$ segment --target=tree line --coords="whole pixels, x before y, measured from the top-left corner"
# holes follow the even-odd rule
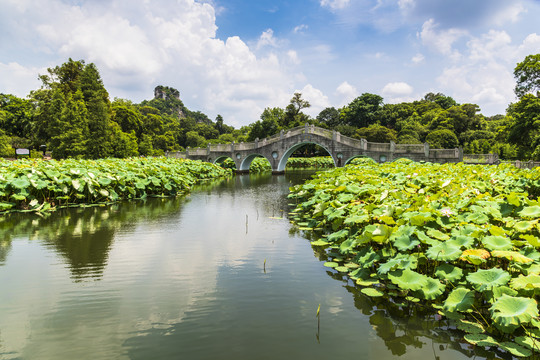
[[[420,100],[387,105],[380,95],[364,93],[342,108],[327,107],[314,118],[303,112],[311,105],[296,92],[285,108],[275,107],[264,109],[258,120],[238,129],[226,124],[220,114],[213,121],[202,112],[188,110],[181,101],[179,90],[165,86],[157,86],[154,91],[154,98],[137,104],[127,99],[110,98],[95,64],[70,59],[64,64],[48,69],[47,74],[39,77],[42,83],[40,88],[31,92],[25,99],[8,94],[0,94],[0,156],[9,157],[14,155],[15,148],[31,148],[35,155],[44,146],[56,158],[76,157],[93,159],[111,157],[158,156],[170,151],[181,151],[188,147],[204,147],[211,143],[224,143],[254,141],[306,123],[337,131],[352,138],[364,138],[371,142],[394,142],[404,144],[417,144],[427,142],[433,148],[450,148],[463,147],[465,154],[497,153],[501,159],[540,160],[540,54],[526,56],[514,69],[516,102],[509,104],[506,114],[487,117],[481,114],[479,106],[471,103],[459,104],[452,97],[439,93],[428,93]]]

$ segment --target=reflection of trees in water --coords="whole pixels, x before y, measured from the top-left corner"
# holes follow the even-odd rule
[[[385,297],[373,298],[361,293],[361,288],[351,283],[347,276],[341,273],[329,270],[325,272],[331,277],[344,283],[344,288],[353,295],[355,307],[365,315],[369,317],[369,321],[378,337],[383,340],[388,350],[395,356],[402,356],[411,348],[420,348],[427,346],[433,348],[434,359],[439,359],[442,352],[449,350],[457,351],[470,358],[501,359],[497,356],[505,356],[492,351],[488,351],[480,347],[476,348],[469,344],[463,339],[464,333],[456,328],[452,321],[439,316],[429,307],[425,307],[421,304],[408,303],[402,298]],[[325,250],[320,247],[313,247],[315,257],[322,261],[329,261]],[[513,358],[509,355],[508,359]]]
[[[41,242],[65,258],[74,279],[78,281],[89,277],[95,279],[100,278],[107,264],[108,257],[114,238],[115,232],[119,230],[130,232],[134,230],[138,222],[159,222],[162,217],[167,217],[180,211],[181,205],[187,199],[180,198],[149,199],[145,201],[133,201],[114,204],[109,206],[80,208],[62,209],[50,214],[40,215],[25,213],[16,213],[2,216],[0,222],[0,265],[6,261],[13,239],[22,237]]]

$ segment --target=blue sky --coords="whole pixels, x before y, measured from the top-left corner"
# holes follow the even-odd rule
[[[213,119],[220,113],[227,123],[237,127],[256,121],[265,107],[285,107],[294,92],[300,92],[313,105],[307,112],[314,117],[327,106],[342,107],[364,92],[380,94],[386,103],[417,100],[429,92],[440,92],[453,97],[460,103],[477,103],[485,115],[504,113],[508,104],[515,100],[513,69],[526,55],[540,53],[540,0],[309,0],[284,1],[254,0],[39,0],[0,0],[0,91],[23,97],[40,86],[37,75],[46,73],[46,68],[62,64],[70,57],[96,63],[111,97],[127,98],[136,102],[152,98],[155,85],[167,85],[178,89],[184,102],[190,109],[203,111]]]

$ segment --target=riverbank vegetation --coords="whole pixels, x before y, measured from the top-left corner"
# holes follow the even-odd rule
[[[204,181],[231,175],[231,171],[212,164],[203,162],[159,157],[160,158],[141,158],[86,160],[67,159],[60,161],[53,160],[23,159],[15,161],[0,161],[0,212],[19,211],[41,212],[54,210],[61,207],[84,206],[114,202],[121,200],[151,197],[164,197],[175,196],[186,193],[194,185]]]
[[[463,147],[465,153],[474,154],[494,152],[502,159],[540,160],[540,126],[537,119],[540,108],[539,88],[540,78],[540,54],[527,56],[515,69],[517,102],[509,104],[506,114],[483,116],[478,105],[471,103],[458,104],[452,97],[439,93],[428,93],[420,100],[386,105],[383,98],[376,94],[364,93],[342,108],[329,107],[323,110],[315,117],[310,117],[303,111],[311,105],[299,93],[295,93],[286,108],[268,107],[250,124],[237,129],[227,124],[220,114],[213,121],[202,112],[189,110],[183,103],[178,90],[165,86],[157,86],[154,91],[154,98],[137,104],[127,99],[115,99],[111,101],[95,64],[70,59],[64,64],[48,69],[48,74],[40,76],[42,88],[32,91],[25,100],[9,94],[0,94],[0,156],[13,157],[17,148],[32,148],[34,155],[45,146],[55,159],[72,157],[93,159],[111,157],[122,158],[141,155],[156,156],[190,147],[205,147],[210,143],[224,143],[254,141],[306,123],[337,131],[350,137],[366,139],[371,142],[391,142],[411,144],[428,142],[432,148],[448,148]]]
[[[319,234],[319,238],[311,243],[315,247],[325,248],[331,259],[324,265],[347,275],[361,287],[364,294],[373,297],[382,297],[402,306],[430,307],[444,317],[455,320],[454,326],[464,331],[464,339],[474,345],[502,350],[517,356],[527,356],[540,350],[540,325],[537,297],[540,292],[540,201],[540,173],[506,165],[485,167],[460,164],[422,164],[404,160],[381,164],[365,159],[346,167],[318,173],[312,180],[292,188],[290,197],[297,204],[290,216],[300,229]]]

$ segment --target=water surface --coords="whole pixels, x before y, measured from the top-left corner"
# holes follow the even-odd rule
[[[312,249],[308,240],[286,220],[288,187],[307,175],[242,175],[198,189],[186,197],[127,202],[105,207],[76,208],[59,211],[48,216],[17,214],[0,218],[0,359],[385,359],[399,357],[405,359],[465,359],[473,356],[470,346],[456,341],[461,335],[434,321],[433,317],[414,316],[415,309],[386,308],[385,304],[363,296],[351,281],[322,266],[326,253]],[[320,303],[320,325],[315,315]]]

